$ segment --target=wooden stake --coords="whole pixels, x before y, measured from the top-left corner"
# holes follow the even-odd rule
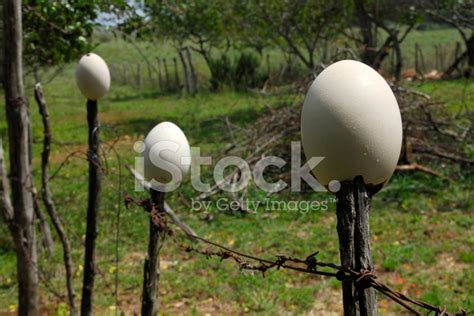
[[[341,183],[341,187],[337,194],[336,214],[337,216],[337,230],[339,238],[339,246],[341,265],[354,269],[355,264],[354,253],[354,227],[355,217],[354,198],[353,193],[354,189],[352,181],[345,181]],[[344,315],[349,316],[356,315],[357,308],[354,293],[353,281],[349,279],[342,280],[343,303]]]
[[[97,218],[99,209],[101,190],[101,164],[99,156],[99,126],[97,101],[87,100],[87,116],[89,131],[89,148],[88,152],[89,168],[89,187],[88,198],[87,221],[85,248],[83,286],[82,290],[81,313],[82,316],[92,315],[94,282],[95,276],[95,254],[97,231]]]
[[[175,57],[174,56],[173,61],[174,66],[175,78],[176,90],[178,91],[180,90],[180,86],[179,75],[178,71],[177,58]]]
[[[346,267],[359,271],[364,270],[369,271],[373,271],[369,240],[369,228],[368,213],[370,209],[370,197],[362,178],[360,176],[351,181],[345,181],[341,183],[341,188],[337,193],[337,229],[339,237],[340,253],[341,264]],[[343,290],[343,297],[344,315],[349,316],[355,315],[370,316],[377,314],[376,298],[374,289],[364,287],[364,282],[362,281],[357,284],[352,279],[345,279],[342,284]]]
[[[148,253],[144,265],[144,277],[141,313],[142,316],[156,316],[158,312],[159,301],[158,298],[158,291],[160,275],[160,260],[159,256],[166,232],[152,219],[157,216],[158,217],[163,218],[165,213],[165,193],[156,191],[151,188],[150,192],[155,214],[151,213],[149,221],[149,234]]]
[[[178,51],[179,55],[182,65],[185,82],[185,86],[187,94],[188,93],[190,93],[190,87],[188,71],[186,61],[184,57],[183,52],[181,48],[179,48]]]
[[[171,84],[170,79],[167,63],[165,58],[163,58],[163,66],[165,75],[165,79],[166,81],[164,87],[165,85],[166,92],[169,92]]]
[[[162,92],[164,91],[164,87],[163,80],[161,64],[161,59],[159,58],[157,58],[157,62],[158,78],[160,90]]]
[[[197,91],[197,78],[194,64],[192,58],[191,50],[190,49],[188,45],[186,48],[186,53],[189,66],[190,70],[190,91],[191,95],[195,95]]]

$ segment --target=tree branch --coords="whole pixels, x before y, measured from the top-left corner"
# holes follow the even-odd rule
[[[66,274],[66,282],[68,302],[71,316],[77,315],[77,312],[75,304],[75,294],[73,286],[73,280],[74,270],[70,243],[66,233],[63,227],[62,221],[58,213],[54,202],[52,198],[52,194],[49,187],[49,159],[51,144],[51,130],[50,126],[48,108],[43,96],[43,92],[40,84],[38,82],[35,86],[35,99],[38,105],[40,114],[42,116],[44,132],[43,133],[43,151],[41,157],[41,181],[42,185],[41,192],[43,202],[62,244],[63,252],[63,257]]]

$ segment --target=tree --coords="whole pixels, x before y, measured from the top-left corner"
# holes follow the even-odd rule
[[[2,168],[2,193],[3,201],[2,210],[14,241],[17,260],[17,270],[19,305],[19,315],[38,315],[38,278],[37,255],[34,216],[32,184],[32,172],[30,165],[31,144],[29,139],[30,119],[27,101],[24,95],[23,87],[22,44],[22,23],[21,0],[5,0],[3,8],[4,18],[4,38],[6,42],[4,56],[4,82],[6,113],[8,126],[10,167],[10,179],[12,198],[10,203],[8,183],[6,174]]]
[[[401,44],[416,24],[420,22],[422,17],[416,5],[419,4],[419,1],[396,1],[388,0],[384,1],[370,0],[351,0],[346,7],[348,17],[354,17],[352,20],[348,18],[348,24],[344,33],[349,38],[354,41],[359,48],[362,61],[377,70],[381,67],[382,63],[388,55],[391,50],[395,50],[396,62],[395,77],[398,82],[401,78],[401,72],[403,65],[403,60]]]
[[[240,40],[255,47],[261,47],[268,43],[294,55],[309,69],[313,71],[317,63],[315,54],[318,48],[323,47],[325,42],[335,37],[342,26],[341,5],[341,1],[331,1],[299,0],[295,1],[277,0],[256,0],[239,1],[234,7],[237,13],[237,24],[246,36]]]
[[[137,38],[166,39],[172,41],[178,51],[185,51],[186,46],[203,57],[211,73],[212,78],[214,75],[214,69],[212,65],[212,57],[213,51],[217,48],[225,46],[227,51],[231,47],[230,34],[230,27],[226,19],[229,13],[229,6],[226,0],[216,0],[212,1],[202,0],[160,0],[156,1],[145,1],[142,14],[137,13],[129,16],[123,22],[119,24],[119,29],[129,36]]]
[[[24,23],[24,58],[26,66],[37,76],[40,69],[46,69],[51,66],[62,65],[76,60],[82,55],[90,51],[96,46],[92,41],[92,35],[95,27],[99,25],[98,19],[100,12],[107,12],[115,17],[124,15],[131,8],[126,0],[109,0],[71,1],[30,0],[22,8]]]
[[[468,77],[472,76],[474,71],[474,3],[471,1],[462,1],[446,0],[444,1],[439,1],[433,2],[432,6],[427,10],[428,14],[438,21],[449,25],[456,28],[464,42],[465,47],[465,51],[459,56],[455,60],[445,73],[446,76],[448,76],[457,69],[462,62],[467,59],[468,69],[466,69],[465,74]]]

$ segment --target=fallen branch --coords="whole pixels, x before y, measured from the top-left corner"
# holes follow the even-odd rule
[[[401,171],[420,171],[428,174],[433,176],[440,177],[444,178],[444,176],[440,173],[432,169],[417,163],[409,163],[411,164],[398,165],[396,166],[396,170]]]

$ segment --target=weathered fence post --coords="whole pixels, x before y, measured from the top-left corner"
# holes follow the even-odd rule
[[[421,75],[422,74],[420,70],[419,62],[418,57],[418,45],[416,42],[414,48],[414,65],[415,71],[417,75]]]
[[[101,57],[94,54],[90,53],[83,56],[76,67],[76,78],[77,84],[82,93],[87,99],[88,144],[89,178],[86,235],[85,245],[84,268],[81,308],[81,316],[93,315],[93,302],[94,284],[96,268],[95,257],[96,239],[98,234],[97,229],[98,214],[100,206],[101,188],[101,176],[102,170],[100,158],[99,122],[98,115],[98,104],[97,100],[104,96],[108,91],[110,86],[110,73],[107,65]]]
[[[370,197],[366,187],[361,176],[357,176],[353,181],[342,181],[340,190],[337,193],[337,205],[336,209],[337,219],[337,228],[339,239],[341,264],[356,271],[366,271],[368,272],[373,270],[369,239],[369,219],[368,214],[370,210]],[[342,281],[343,285],[343,295],[344,315],[356,315],[358,310],[360,316],[377,314],[377,308],[375,290],[371,288],[365,288],[363,280],[357,283],[350,279],[346,279]]]
[[[180,91],[180,86],[179,75],[178,71],[177,58],[175,57],[174,56],[173,61],[174,66],[175,78],[176,90]]]
[[[101,184],[100,157],[99,149],[100,144],[99,135],[99,126],[97,101],[87,100],[87,112],[89,147],[88,151],[89,169],[89,181],[86,234],[85,247],[83,286],[82,294],[81,315],[92,315],[92,307],[95,272],[95,258],[96,238],[98,234],[97,227],[97,220],[100,202]]]
[[[164,91],[163,77],[162,75],[161,60],[158,56],[157,58],[157,62],[158,76],[160,91]]]
[[[190,93],[190,85],[188,71],[186,61],[183,52],[182,48],[179,48],[178,51],[179,56],[182,64],[184,76],[185,82],[185,88],[187,93]]]
[[[152,189],[150,190],[152,206],[150,211],[149,226],[149,237],[147,258],[145,258],[144,269],[144,277],[141,312],[142,316],[153,316],[157,315],[159,302],[158,297],[158,291],[160,276],[160,261],[159,256],[163,243],[166,232],[160,224],[164,217],[165,212],[164,209],[165,193],[156,191]]]
[[[153,87],[153,77],[151,65],[148,61],[147,65],[148,77],[149,86],[152,87]]]
[[[354,185],[354,189],[353,193],[354,197],[355,213],[354,238],[355,267],[356,271],[364,271],[368,273],[372,273],[374,269],[371,256],[370,241],[369,214],[371,207],[371,198],[362,177],[358,176],[353,181]],[[377,315],[377,308],[376,293],[374,289],[366,286],[366,281],[361,279],[356,286],[358,295],[360,315]]]
[[[190,93],[194,96],[197,91],[197,80],[195,68],[192,58],[191,52],[189,46],[187,46],[186,49],[186,51],[188,62],[190,69]]]
[[[136,68],[136,84],[138,89],[141,89],[141,67],[140,63],[137,63]]]
[[[336,214],[337,216],[337,230],[339,238],[339,246],[341,265],[354,269],[355,268],[354,249],[354,235],[355,215],[354,198],[353,194],[354,188],[352,181],[345,181],[341,183],[341,187],[337,194]],[[342,281],[344,316],[356,315],[357,310],[356,301],[354,294],[354,290],[353,281],[350,279],[346,279]]]
[[[165,58],[162,59],[165,75],[165,83],[166,91],[169,91],[170,89],[170,78],[168,68],[168,66]]]

